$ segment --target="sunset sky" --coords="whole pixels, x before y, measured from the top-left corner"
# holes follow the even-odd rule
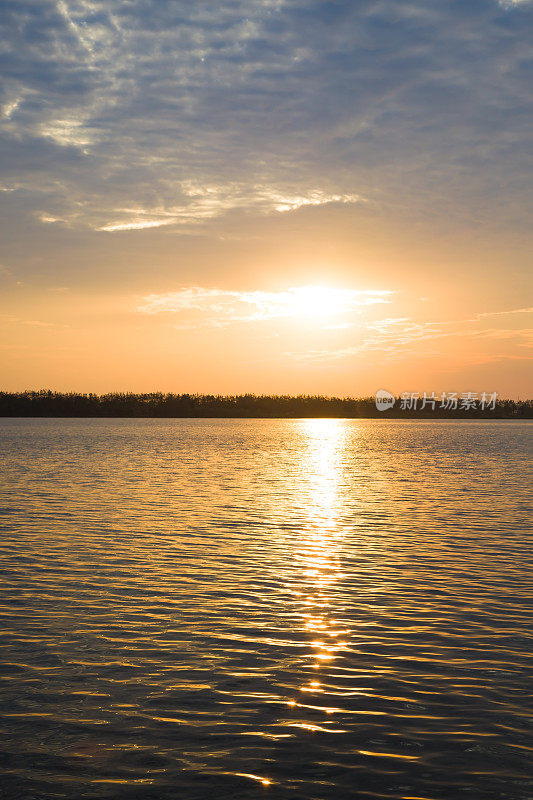
[[[488,391],[522,399],[532,392],[531,112],[533,3],[490,0],[171,0],[4,0],[0,5],[2,27],[0,329],[0,389],[116,390],[233,393],[313,393],[361,396],[382,388],[392,391]]]

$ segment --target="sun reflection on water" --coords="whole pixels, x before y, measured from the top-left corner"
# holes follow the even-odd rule
[[[529,776],[519,756],[528,748],[526,711],[515,699],[523,696],[528,641],[527,528],[528,489],[524,468],[529,452],[525,423],[451,423],[313,420],[38,420],[5,420],[0,452],[5,469],[1,550],[4,571],[0,609],[7,629],[1,673],[4,695],[1,793],[20,798],[20,785],[29,786],[25,796],[254,797],[276,798],[433,797],[456,800],[459,785],[481,798],[506,797],[526,786]]]
[[[300,602],[304,631],[308,634],[311,651],[309,655],[310,666],[315,673],[312,680],[307,681],[300,687],[300,691],[311,697],[322,694],[324,690],[320,676],[322,671],[340,658],[346,647],[345,639],[350,632],[338,614],[342,609],[336,601],[336,586],[342,576],[341,553],[343,534],[339,521],[341,506],[340,492],[343,474],[343,459],[346,443],[347,428],[340,420],[310,420],[303,423],[303,434],[307,440],[305,471],[305,487],[302,487],[305,500],[306,531],[297,548],[296,559],[301,569]],[[324,708],[330,714],[334,709]]]

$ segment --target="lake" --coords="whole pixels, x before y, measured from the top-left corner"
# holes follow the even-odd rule
[[[533,423],[359,420],[4,419],[0,421],[1,500],[1,798],[78,798],[322,800],[352,798],[395,800],[523,800],[533,797],[531,719],[526,707],[531,691],[531,508]]]

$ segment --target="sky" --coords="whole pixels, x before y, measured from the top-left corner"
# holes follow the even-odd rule
[[[2,86],[0,101],[0,390],[131,391],[302,393],[365,397],[377,391],[485,391],[516,398],[533,397],[532,343],[531,126],[533,2],[529,0],[164,0],[0,0]]]

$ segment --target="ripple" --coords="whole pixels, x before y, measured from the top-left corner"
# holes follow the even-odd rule
[[[531,719],[524,701],[531,676],[531,525],[531,423],[350,421],[336,420],[40,420],[2,420],[0,438],[3,475],[0,614],[2,798],[57,798],[257,798],[321,800],[362,797],[405,800],[526,800],[531,797]]]

